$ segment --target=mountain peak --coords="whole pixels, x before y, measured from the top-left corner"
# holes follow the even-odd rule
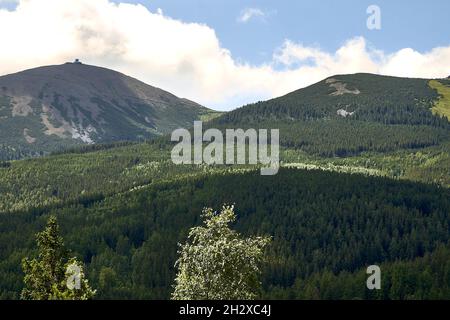
[[[180,98],[166,91],[146,84],[138,80],[116,71],[101,67],[85,64],[76,59],[74,63],[66,63],[59,65],[43,66],[0,77],[0,124],[2,139],[5,143],[0,148],[7,149],[9,154],[19,153],[34,154],[35,150],[51,151],[75,144],[144,139],[170,132],[175,128],[190,126],[204,114],[209,113],[207,109],[194,102]]]

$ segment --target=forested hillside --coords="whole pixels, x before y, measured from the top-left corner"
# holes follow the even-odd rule
[[[238,219],[236,228],[245,234],[271,235],[274,239],[269,251],[269,262],[264,272],[265,296],[289,298],[295,285],[304,285],[325,271],[338,275],[356,272],[369,264],[403,262],[405,267],[414,274],[421,261],[416,259],[433,252],[440,246],[448,246],[450,222],[450,190],[418,183],[395,181],[385,178],[293,169],[282,169],[277,176],[269,177],[260,176],[258,171],[228,174],[203,174],[155,184],[140,189],[114,195],[98,201],[73,203],[53,209],[29,210],[12,214],[3,213],[0,221],[1,269],[0,284],[3,298],[16,298],[21,286],[20,259],[29,255],[34,233],[43,227],[49,214],[57,214],[67,246],[86,263],[90,283],[99,290],[99,298],[168,298],[174,276],[173,264],[176,258],[177,243],[186,237],[187,229],[200,222],[199,213],[204,206],[218,207],[225,203],[235,203]],[[435,297],[435,291],[450,287],[446,268],[433,271],[446,281],[439,283],[412,282],[403,294],[419,293],[425,298]],[[317,291],[327,290],[327,281],[321,287],[318,281]],[[294,291],[300,297],[308,292]],[[388,293],[387,297],[394,298],[401,296]],[[337,298],[346,297],[344,290]]]
[[[439,96],[438,92],[431,87],[428,80],[390,77],[367,74],[334,76],[311,86],[291,93],[285,96],[267,101],[248,105],[226,114],[212,121],[211,127],[245,127],[279,128],[282,145],[302,150],[308,153],[324,157],[341,157],[358,155],[364,151],[387,152],[402,149],[418,149],[429,146],[437,145],[450,140],[450,125],[448,119],[441,113],[431,111]],[[441,101],[439,107],[444,108]]]
[[[253,166],[234,166],[174,165],[170,158],[171,144],[165,140],[157,140],[152,142],[139,144],[99,145],[89,146],[59,154],[41,158],[9,162],[0,162],[0,212],[14,212],[31,209],[38,211],[47,206],[59,206],[69,203],[88,203],[135,188],[167,180],[175,180],[185,176],[192,176],[200,173],[233,172],[236,168],[249,169]],[[282,148],[280,155],[282,166],[307,167],[350,173],[355,172],[430,183],[450,187],[450,144],[440,146],[434,146],[414,151],[402,150],[389,153],[364,153],[354,157],[326,158],[309,155],[300,149]]]
[[[355,74],[351,75],[337,75],[302,89],[293,92],[279,98],[244,106],[217,119],[216,123],[234,123],[251,122],[262,119],[279,119],[302,120],[337,118],[341,118],[344,113],[337,114],[338,109],[343,109],[347,112],[354,114],[348,116],[358,120],[378,122],[385,124],[421,124],[437,126],[445,126],[446,122],[434,117],[429,109],[433,106],[433,102],[439,97],[438,92],[429,86],[429,81],[424,79],[400,78],[368,74]]]
[[[220,208],[224,203],[235,204],[238,220],[233,227],[244,235],[267,235],[273,237],[263,275],[263,298],[336,299],[444,299],[450,296],[449,254],[450,246],[450,128],[448,120],[440,113],[446,101],[440,86],[449,85],[443,80],[437,80],[440,93],[431,87],[428,80],[395,78],[358,74],[333,77],[280,98],[247,106],[223,115],[203,114],[212,119],[204,128],[280,128],[280,172],[274,176],[259,176],[258,166],[242,165],[238,166],[176,165],[169,159],[173,144],[167,135],[139,143],[129,142],[90,145],[63,149],[48,156],[18,161],[0,161],[0,299],[18,298],[23,285],[22,258],[34,256],[34,234],[42,229],[51,214],[57,217],[68,249],[84,263],[89,282],[98,292],[95,298],[133,298],[142,299],[169,298],[174,282],[178,242],[183,242],[190,227],[200,224],[203,207]],[[380,264],[383,274],[383,290],[373,293],[365,288],[365,268],[371,264]]]

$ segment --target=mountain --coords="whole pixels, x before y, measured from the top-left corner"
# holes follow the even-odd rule
[[[23,286],[22,257],[35,257],[34,237],[51,215],[57,216],[67,248],[83,262],[90,284],[98,290],[97,299],[168,299],[173,289],[178,243],[184,243],[191,227],[201,225],[200,214],[206,205],[218,210],[224,203],[235,203],[238,220],[232,226],[245,235],[270,235],[273,241],[268,250],[262,279],[264,298],[349,299],[447,299],[450,293],[449,263],[450,251],[450,189],[426,184],[353,174],[284,168],[275,176],[261,176],[257,170],[238,170],[234,172],[212,167],[206,172],[203,166],[174,165],[169,157],[158,159],[159,146],[148,143],[82,154],[67,154],[13,162],[9,168],[0,168],[0,207],[1,216],[0,223],[0,299],[18,299]],[[366,290],[367,266],[374,264],[382,267],[383,291]]]
[[[169,93],[112,70],[76,63],[67,63],[62,65],[42,67],[0,77],[0,160],[16,159],[59,151],[78,145],[106,143],[124,140],[140,140],[168,134],[177,127],[191,127],[194,120],[210,118],[219,114],[190,101],[178,98]],[[446,79],[417,79],[392,77],[361,73],[348,75],[335,75],[310,86],[271,100],[250,104],[213,119],[206,126],[214,127],[279,128],[282,147],[298,149],[312,155],[323,157],[341,157],[356,156],[364,152],[389,152],[406,149],[417,149],[439,145],[449,140],[450,94],[450,82]]]
[[[181,99],[172,94],[115,71],[99,67],[82,64],[78,62],[59,65],[41,67],[0,77],[0,160],[20,158],[26,156],[46,153],[75,145],[111,142],[121,140],[135,140],[149,138],[167,133],[178,127],[192,126],[193,121],[198,119],[203,115],[208,114],[210,110],[186,99]]]
[[[271,100],[247,105],[213,120],[210,126],[280,128],[280,143],[285,147],[299,149],[311,154],[323,157],[343,157],[357,155],[367,151],[389,152],[401,149],[416,149],[437,145],[449,140],[450,126],[446,116],[450,110],[450,85],[446,79],[434,80],[391,77],[369,74],[335,75],[308,87]]]
[[[387,124],[426,124],[433,122],[430,108],[439,97],[438,93],[430,84],[431,80],[425,79],[403,78],[361,73],[341,75],[332,76],[310,86],[295,91],[281,97],[262,102],[253,103],[233,111],[221,117],[222,122],[227,122],[272,119],[306,120],[321,119],[332,119],[350,116],[359,120],[381,122]],[[449,85],[447,79],[440,79],[444,84]]]
[[[447,83],[443,80],[407,79],[358,74],[336,76],[279,98],[246,106],[216,118],[204,125],[220,128],[279,128],[282,146],[280,151],[281,167],[277,176],[261,176],[256,166],[223,166],[175,165],[171,159],[172,144],[168,134],[142,143],[84,146],[51,156],[17,161],[0,161],[0,299],[18,299],[23,286],[22,258],[35,255],[34,238],[50,215],[57,216],[67,248],[83,262],[90,284],[97,289],[99,299],[165,299],[170,297],[174,282],[178,243],[185,242],[190,228],[199,225],[203,207],[218,209],[225,203],[235,204],[238,219],[232,227],[245,235],[271,235],[273,242],[268,250],[262,278],[263,288],[262,297],[269,299],[445,299],[450,296],[449,258],[450,252],[450,145],[448,120],[439,113],[447,108]],[[366,290],[367,266],[374,264],[381,266],[383,280],[382,290]]]

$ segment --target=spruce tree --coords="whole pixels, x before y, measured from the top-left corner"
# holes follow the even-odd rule
[[[60,236],[59,227],[55,216],[51,216],[48,221],[45,229],[41,232],[37,233],[36,238],[38,249],[38,258],[32,259],[24,258],[22,262],[22,267],[25,274],[24,279],[24,287],[21,295],[22,299],[33,300],[48,300],[52,299],[73,300],[83,300],[88,299],[94,296],[95,291],[90,288],[88,283],[84,276],[82,265],[74,258],[68,259],[68,254],[64,246],[62,237]]]

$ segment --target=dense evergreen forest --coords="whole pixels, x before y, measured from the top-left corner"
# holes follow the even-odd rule
[[[427,79],[410,79],[364,74],[335,76],[308,87],[279,98],[244,106],[211,121],[210,127],[243,127],[280,128],[281,145],[290,148],[295,148],[322,157],[342,157],[358,155],[365,151],[386,152],[401,149],[416,149],[439,144],[450,140],[450,124],[444,114],[432,113],[431,109],[439,97],[438,92],[430,86]]]
[[[243,129],[254,128],[271,128],[280,130],[280,144],[286,148],[299,150],[311,155],[325,158],[357,156],[364,152],[375,152],[384,153],[404,149],[419,149],[442,144],[450,140],[450,125],[446,129],[423,125],[408,126],[403,124],[391,125],[385,125],[380,123],[363,121],[346,118],[340,119],[318,120],[301,120],[276,120],[251,123],[234,124],[232,125]],[[213,126],[225,130],[229,125],[222,125]]]
[[[427,79],[415,79],[381,76],[369,74],[356,74],[335,76],[305,88],[293,92],[279,98],[247,105],[226,114],[214,120],[215,123],[238,123],[253,122],[261,120],[276,119],[309,120],[313,119],[340,118],[336,111],[341,109],[355,113],[350,116],[354,119],[389,124],[429,125],[439,127],[448,127],[448,122],[439,117],[434,117],[430,110],[434,103],[439,98],[438,92],[430,87]],[[345,91],[339,92],[333,84],[340,83]]]
[[[169,157],[173,144],[167,135],[143,142],[121,142],[64,148],[44,157],[14,161],[9,156],[0,158],[0,299],[17,299],[23,286],[22,258],[35,256],[34,234],[43,228],[50,215],[57,216],[67,248],[84,263],[87,276],[99,299],[126,298],[152,299],[169,297],[174,283],[177,243],[185,241],[188,229],[201,223],[200,213],[204,207],[220,208],[224,204],[234,204],[238,218],[234,228],[245,235],[269,235],[274,238],[268,250],[269,260],[263,271],[263,298],[301,299],[449,299],[450,292],[450,124],[444,116],[449,100],[445,93],[449,83],[442,80],[436,81],[439,92],[430,87],[428,80],[408,79],[359,74],[348,76],[336,76],[280,98],[243,107],[205,123],[204,128],[280,128],[280,158],[282,167],[278,175],[262,177],[255,166],[174,165]],[[382,291],[367,291],[365,268],[371,264],[380,264],[382,272]],[[14,158],[22,158],[20,147],[16,148]]]
[[[50,206],[60,206],[68,203],[89,202],[98,200],[111,195],[161,181],[172,180],[201,173],[230,172],[235,170],[235,166],[174,165],[170,159],[170,144],[164,139],[141,144],[128,144],[114,147],[110,145],[85,147],[78,151],[70,150],[62,154],[33,159],[0,163],[0,212],[14,212],[31,209],[36,210]],[[357,156],[326,158],[311,156],[301,150],[282,147],[280,157],[283,165],[292,165],[309,166],[328,170],[346,172],[357,172],[425,182],[450,187],[450,144],[439,145],[416,150],[400,150],[387,153],[366,152]],[[236,166],[240,168],[249,168],[249,166]]]
[[[177,244],[185,239],[188,228],[199,223],[201,209],[206,206],[217,208],[224,203],[235,203],[238,217],[236,229],[247,235],[271,235],[274,241],[269,250],[269,261],[263,273],[264,296],[272,298],[348,297],[349,293],[355,298],[402,298],[415,297],[428,298],[445,297],[449,289],[448,262],[435,268],[424,266],[424,259],[439,261],[448,255],[450,219],[450,191],[446,188],[418,183],[397,181],[379,177],[293,169],[282,169],[277,176],[265,177],[254,171],[229,174],[203,174],[155,184],[88,203],[71,203],[62,207],[2,214],[0,226],[1,264],[0,279],[2,298],[17,298],[22,286],[20,260],[30,253],[34,235],[45,223],[49,214],[58,215],[67,247],[87,265],[87,274],[93,286],[99,289],[98,298],[168,298],[173,283]],[[390,276],[382,295],[373,297],[364,290],[365,282],[358,282],[360,271],[369,264],[386,263]],[[330,284],[335,276],[344,287],[338,289]],[[397,269],[409,272],[397,276]],[[403,277],[410,279],[407,285],[402,282]],[[437,282],[435,276],[444,281]],[[309,290],[296,290],[305,287]]]

